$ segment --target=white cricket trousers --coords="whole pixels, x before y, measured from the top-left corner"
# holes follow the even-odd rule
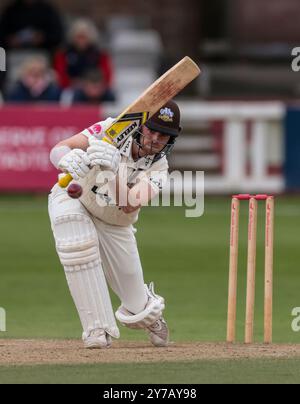
[[[107,281],[112,289],[119,298],[123,306],[132,313],[136,314],[144,310],[148,299],[145,289],[144,282],[143,273],[134,232],[133,226],[122,227],[108,224],[92,216],[85,208],[78,199],[71,199],[64,190],[55,185],[49,197],[49,214],[54,235],[56,239],[55,224],[59,218],[74,215],[83,215],[91,220],[98,237],[98,241],[97,245],[100,256],[99,271],[103,269]],[[74,239],[74,233],[70,225],[70,232],[69,237]],[[84,284],[80,286],[84,289]]]

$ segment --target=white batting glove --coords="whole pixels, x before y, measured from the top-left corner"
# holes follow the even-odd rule
[[[87,150],[87,154],[90,160],[91,166],[96,166],[98,165],[107,170],[117,173],[119,166],[121,158],[119,150],[114,146],[104,141],[95,139],[89,139],[89,143],[90,145]]]
[[[62,157],[57,166],[63,171],[71,174],[74,180],[78,181],[80,178],[84,178],[90,170],[90,161],[88,157],[87,153],[80,149],[74,149]]]

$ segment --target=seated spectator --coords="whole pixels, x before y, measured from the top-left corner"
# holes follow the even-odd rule
[[[37,56],[24,62],[23,66],[21,68],[20,78],[5,99],[9,102],[59,102],[61,91],[57,84],[54,82],[52,73],[48,66],[47,61],[43,56]]]
[[[68,37],[68,43],[66,47],[56,53],[54,61],[54,67],[57,73],[61,87],[64,88],[80,86],[81,81],[86,72],[97,68],[101,73],[106,87],[111,89],[112,85],[112,65],[110,56],[105,52],[99,48],[99,37],[97,29],[91,20],[79,19],[72,24]]]
[[[81,88],[75,89],[73,97],[73,103],[84,103],[99,104],[103,102],[111,102],[115,101],[115,96],[111,90],[107,88],[104,82],[102,74],[97,70],[92,70],[87,72],[84,77],[82,83]]]
[[[0,18],[0,45],[6,49],[42,48],[51,51],[63,41],[63,31],[61,19],[59,14],[52,5],[48,4],[47,0],[14,0],[10,5],[5,8]]]

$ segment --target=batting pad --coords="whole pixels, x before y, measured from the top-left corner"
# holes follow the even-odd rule
[[[154,285],[151,281],[149,288],[146,284],[145,287],[148,297],[148,303],[143,311],[135,315],[129,312],[124,306],[120,306],[116,313],[116,317],[121,324],[129,328],[136,329],[143,329],[147,328],[153,324],[162,316],[162,313],[165,308],[165,303],[163,298],[154,292]]]
[[[64,268],[69,288],[79,315],[84,330],[83,339],[94,329],[103,329],[110,335],[115,338],[120,338],[119,330],[116,324],[106,281],[101,264],[97,234],[93,223],[89,217],[82,214],[72,214],[59,216],[53,219],[52,224],[54,234],[56,242],[56,248],[61,262]]]

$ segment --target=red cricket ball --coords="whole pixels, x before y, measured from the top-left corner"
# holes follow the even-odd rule
[[[83,192],[82,188],[79,184],[73,183],[68,187],[67,192],[70,198],[76,199],[80,198]]]

